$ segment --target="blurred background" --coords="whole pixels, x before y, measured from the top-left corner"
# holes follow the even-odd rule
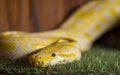
[[[72,11],[76,8],[80,6],[81,6],[89,1],[90,0],[0,0],[0,32],[7,31],[19,30],[22,31],[41,31],[50,30],[55,28],[61,24],[70,13]]]
[[[14,31],[16,30],[21,31],[25,31],[34,32],[50,30],[54,29],[59,26],[66,20],[69,16],[76,8],[81,7],[86,3],[90,1],[91,0],[0,0],[0,32],[7,31]],[[100,39],[96,42],[105,46],[114,47],[119,47],[120,49],[120,31],[120,27],[118,27],[118,28],[111,31],[106,34],[100,38]]]

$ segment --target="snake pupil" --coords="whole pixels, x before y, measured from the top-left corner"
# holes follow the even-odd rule
[[[52,57],[55,57],[57,55],[54,53],[52,53]]]

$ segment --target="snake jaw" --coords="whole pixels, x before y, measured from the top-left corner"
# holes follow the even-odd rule
[[[66,63],[69,63],[75,60],[76,59],[76,56],[75,53],[63,53],[63,52],[59,53],[58,54],[56,53],[56,55],[51,57],[51,58],[48,58],[47,60],[44,60],[42,58],[46,57],[47,55],[44,56],[41,56],[41,59],[40,56],[37,56],[36,58],[34,58],[34,55],[30,57],[29,61],[30,60],[30,64],[32,64],[33,66],[41,66],[42,67],[50,66],[50,65],[56,65],[56,64],[66,64]],[[52,52],[51,55],[55,55]],[[49,55],[49,54],[48,55]]]
[[[46,61],[38,60],[30,61],[30,64],[34,66],[39,66],[44,67],[52,65],[60,64],[64,64],[69,63],[75,60],[75,58],[71,57],[57,56],[56,57],[52,57],[54,58],[49,59]],[[30,60],[32,59],[33,60],[31,57]]]

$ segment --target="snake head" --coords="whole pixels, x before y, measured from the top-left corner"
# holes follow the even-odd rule
[[[61,40],[59,40],[46,47],[42,49],[38,52],[34,54],[29,57],[29,63],[34,66],[40,66],[44,67],[52,65],[60,64],[64,64],[69,62],[73,62],[72,61],[80,59],[81,56],[80,49],[76,41],[65,39]]]

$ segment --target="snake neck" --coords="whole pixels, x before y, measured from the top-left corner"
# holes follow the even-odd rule
[[[104,1],[93,1],[85,5],[84,8],[81,8],[72,15],[61,27],[56,30],[58,32],[62,31],[61,32],[65,34],[61,34],[63,35],[57,34],[64,37],[71,38],[75,40],[79,43],[82,50],[88,50],[91,46],[94,41],[103,34],[108,31],[112,28],[116,26],[115,23],[119,17],[120,15],[120,2],[118,0],[112,1],[113,0],[109,1],[108,0]]]

